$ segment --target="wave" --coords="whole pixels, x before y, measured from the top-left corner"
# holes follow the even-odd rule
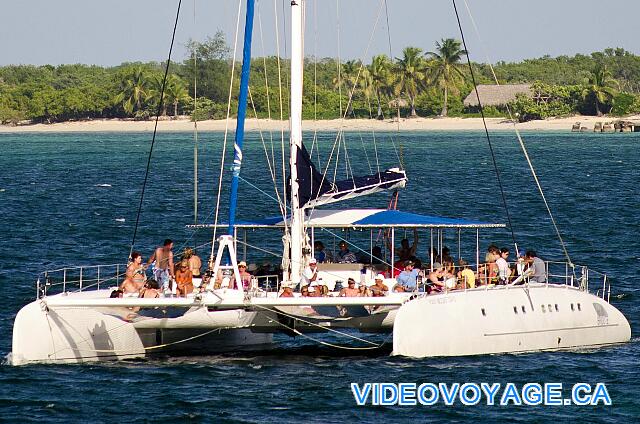
[[[111,186],[113,185],[104,183],[102,184],[97,184],[94,186],[99,187],[113,187]]]

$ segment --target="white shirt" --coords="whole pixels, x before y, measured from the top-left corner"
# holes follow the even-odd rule
[[[496,264],[498,268],[499,274],[499,278],[502,280],[506,280],[510,275],[510,270],[509,266],[507,262],[504,258],[501,257],[496,260]]]
[[[313,270],[310,266],[306,267],[302,274],[301,281],[301,287],[305,285],[309,285],[312,281],[315,281],[314,276],[317,277],[317,265],[316,265]]]

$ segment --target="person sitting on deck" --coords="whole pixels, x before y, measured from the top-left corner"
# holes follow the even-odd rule
[[[185,258],[178,265],[176,272],[177,295],[186,297],[186,295],[192,293],[194,289],[192,272],[189,266],[189,260]]]
[[[318,263],[326,263],[331,262],[331,257],[328,251],[325,250],[325,248],[324,244],[320,241],[315,241],[314,244],[314,257]]]
[[[186,247],[184,251],[182,259],[187,259],[189,268],[192,272],[192,276],[197,278],[200,277],[201,273],[202,262],[199,256],[195,252],[191,247]]]
[[[361,297],[368,297],[372,296],[371,290],[365,284],[361,284],[358,289],[358,296]]]
[[[397,284],[394,288],[394,291],[399,292],[411,292],[416,290],[417,286],[417,278],[420,272],[419,270],[414,268],[414,263],[411,261],[406,261],[405,263],[404,270],[398,275],[397,280]]]
[[[138,252],[134,251],[131,255],[131,261],[127,268],[126,273],[126,279],[131,280],[136,287],[136,291],[138,291],[143,287],[146,280],[145,267],[142,263],[142,255]]]
[[[432,269],[428,277],[428,292],[435,291],[442,291],[445,287],[445,269],[443,265],[438,262],[434,262]]]
[[[475,288],[475,280],[476,280],[474,272],[469,268],[469,263],[461,258],[459,261],[459,265],[461,269],[457,274],[459,283],[461,284],[461,288]]]
[[[357,263],[357,259],[356,255],[349,251],[346,241],[341,241],[339,244],[339,251],[337,254],[337,263]]]
[[[546,272],[546,267],[544,262],[538,257],[536,251],[530,250],[525,253],[525,260],[529,265],[532,269],[532,273],[529,279],[530,282],[539,283],[547,283]]]
[[[291,287],[288,285],[283,285],[282,289],[283,289],[282,293],[278,296],[281,297],[286,297],[293,298],[294,296],[292,287]]]
[[[247,266],[246,262],[242,261],[238,264],[239,275],[240,273],[240,279],[242,283],[243,289],[246,290],[250,287],[252,275],[247,271]],[[238,288],[238,287],[235,281],[235,276],[233,276],[230,285],[231,288]]]
[[[397,251],[398,259],[402,261],[412,260],[412,258],[415,258],[418,246],[418,234],[417,229],[414,229],[413,234],[413,244],[409,245],[409,240],[406,238],[402,239],[400,247]],[[389,250],[391,250],[391,246],[389,246]]]
[[[110,295],[110,298],[122,298],[123,296],[123,291],[120,289],[115,289],[117,290],[113,290]]]
[[[139,298],[156,298],[160,297],[160,287],[158,283],[155,279],[148,279],[145,285],[139,294]]]
[[[311,296],[309,291],[309,287],[307,286],[303,286],[300,290],[301,296],[304,297],[309,297]]]
[[[321,277],[320,276],[317,280],[309,285],[309,292],[314,294],[311,296],[318,297],[322,297],[327,296],[329,291],[327,286],[325,284]]]
[[[301,277],[300,286],[307,286],[314,282],[318,279],[317,259],[314,257],[309,260],[309,266],[305,268],[303,272]]]
[[[356,282],[353,278],[348,278],[348,286],[341,289],[339,295],[341,297],[356,297],[360,294],[358,290],[355,286]]]
[[[375,278],[375,284],[370,287],[370,290],[372,294],[372,296],[377,297],[385,296],[387,295],[389,291],[388,287],[384,284],[384,275],[380,274],[378,274]]]
[[[383,262],[382,255],[383,255],[381,247],[376,245],[375,247],[374,245],[371,251],[371,256],[369,259],[370,264],[375,265],[382,264]]]

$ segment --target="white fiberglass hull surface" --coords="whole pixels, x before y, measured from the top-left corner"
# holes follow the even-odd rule
[[[181,302],[194,303],[195,299],[173,298],[145,299],[141,301],[163,303],[155,307],[148,306],[142,309],[112,305],[120,301],[139,302],[134,298],[109,300],[110,289],[51,296],[28,304],[19,311],[14,323],[12,357],[11,362],[16,365],[32,362],[77,362],[141,358],[156,354],[210,354],[234,351],[261,349],[272,343],[273,333],[282,331],[293,335],[293,331],[308,332],[324,331],[328,327],[357,329],[367,332],[391,332],[397,306],[368,306],[356,305],[344,307],[336,306],[337,302],[349,302],[355,298],[309,298],[303,302],[320,302],[326,305],[307,306],[247,307],[242,309],[207,305],[183,306],[170,306]],[[234,290],[207,295],[223,303],[242,305],[244,301],[241,293]],[[274,294],[268,297],[255,299],[255,303],[279,302]],[[394,296],[396,302],[402,302],[406,296]],[[95,306],[103,302],[111,302],[111,306]]]
[[[483,288],[421,297],[406,303],[398,310],[394,324],[393,345],[393,354],[414,357],[455,356],[565,349],[598,346],[630,341],[631,334],[630,325],[622,313],[601,298],[570,286],[533,284],[528,287],[523,286],[499,287],[487,289]]]
[[[272,343],[272,333],[255,333],[246,327],[254,318],[254,313],[237,310],[230,310],[209,312],[206,307],[188,309],[184,308],[153,308],[135,313],[129,308],[46,307],[41,299],[24,306],[18,313],[14,323],[11,363],[17,365],[33,362],[52,362],[73,363],[91,361],[144,358],[150,355],[171,353],[182,354],[220,353],[232,351],[259,349]],[[77,298],[108,297],[110,290],[76,293],[64,297]]]

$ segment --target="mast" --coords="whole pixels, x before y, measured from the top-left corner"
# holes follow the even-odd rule
[[[248,90],[250,75],[251,51],[252,36],[255,0],[247,0],[244,40],[240,88],[238,103],[238,111],[237,122],[234,146],[235,155],[232,167],[232,177],[229,207],[229,220],[228,235],[234,236],[235,220],[239,179],[242,161],[242,150],[244,138],[244,126],[247,106]]]
[[[296,283],[300,280],[301,274],[304,264],[303,248],[305,244],[304,219],[304,210],[300,206],[298,178],[296,165],[298,149],[302,147],[302,108],[304,52],[303,45],[304,30],[303,25],[303,14],[304,0],[291,0],[291,82],[290,105],[290,170],[291,192],[291,230],[290,281]]]

